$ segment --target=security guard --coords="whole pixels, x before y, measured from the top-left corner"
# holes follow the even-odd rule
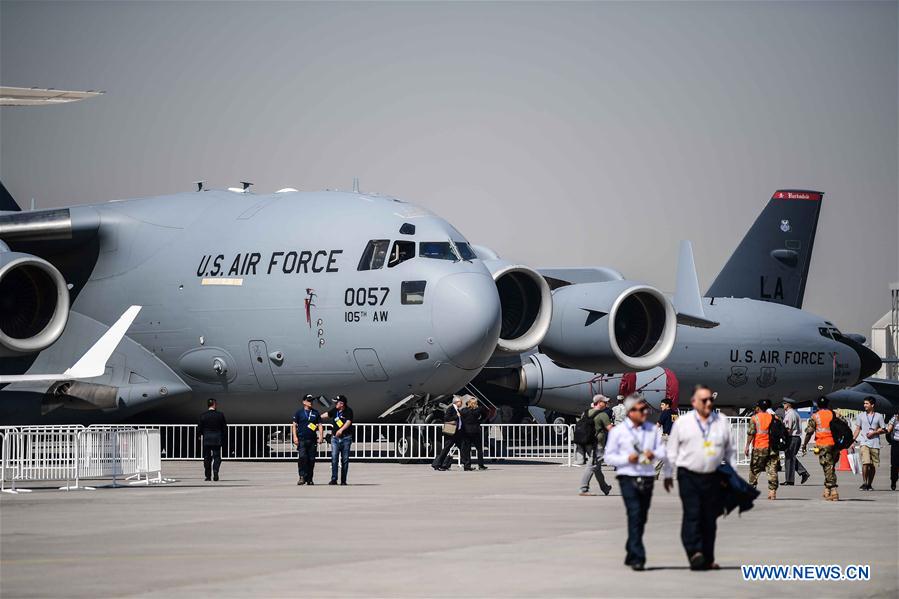
[[[755,413],[750,420],[744,454],[748,456],[752,447],[752,455],[750,463],[749,483],[755,488],[758,481],[758,476],[763,470],[767,472],[768,480],[768,500],[775,500],[779,481],[777,472],[779,465],[779,452],[772,450],[770,446],[770,439],[769,430],[774,417],[769,411],[772,405],[769,400],[760,400],[755,408]]]
[[[297,485],[313,485],[313,474],[318,444],[322,443],[323,437],[320,413],[312,407],[314,396],[308,393],[302,399],[303,407],[294,414],[291,428],[293,441],[297,447],[298,455],[297,461],[298,467],[298,478]]]
[[[827,397],[821,396],[815,401],[818,409],[809,419],[806,429],[806,433],[801,452],[805,453],[810,438],[814,433],[816,446],[814,451],[818,456],[819,462],[823,470],[825,479],[823,496],[824,500],[839,501],[837,479],[835,473],[835,468],[838,458],[830,425],[835,415],[828,407],[829,403]]]
[[[334,407],[322,415],[323,420],[328,418],[333,421],[333,432],[331,436],[331,479],[328,485],[338,485],[338,471],[340,472],[340,485],[346,486],[348,472],[350,451],[353,440],[353,426],[354,414],[348,403],[346,396],[338,394],[334,399]],[[338,460],[341,465],[338,469]]]

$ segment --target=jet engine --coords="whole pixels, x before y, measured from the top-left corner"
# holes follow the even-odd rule
[[[65,278],[52,264],[36,256],[14,252],[0,252],[0,356],[11,356],[37,352],[47,348],[59,338],[67,323],[69,312],[69,294]]]
[[[545,279],[535,270],[526,266],[514,264],[498,259],[489,259],[484,262],[494,278],[501,305],[501,328],[497,348],[500,352],[513,353],[520,353],[539,345],[549,329],[553,310],[552,293]]]
[[[570,285],[556,289],[553,295],[554,308],[549,329],[540,346],[540,350],[554,360],[569,367],[592,372],[604,373],[651,369],[666,360],[674,346],[676,330],[676,313],[670,301],[658,290],[650,286],[625,280]]]

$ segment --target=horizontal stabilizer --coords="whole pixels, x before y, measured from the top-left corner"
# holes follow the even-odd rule
[[[0,181],[0,211],[20,211],[21,209],[4,185]]]
[[[92,378],[104,375],[107,362],[140,311],[142,306],[131,306],[73,366],[60,374],[35,374],[13,375],[0,375],[0,384],[26,382],[49,382]]]
[[[675,294],[672,302],[677,313],[677,322],[684,325],[701,328],[715,328],[719,323],[709,320],[705,317],[693,255],[691,241],[683,240],[680,244],[677,269]]]

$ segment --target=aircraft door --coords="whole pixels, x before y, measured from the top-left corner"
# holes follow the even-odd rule
[[[261,340],[254,340],[249,342],[249,350],[251,362],[253,366],[254,373],[260,388],[264,390],[273,391],[277,390],[278,388],[272,369],[265,342]]]
[[[375,350],[370,348],[358,348],[354,350],[354,357],[361,373],[366,380],[370,382],[379,382],[388,380],[388,375],[382,366]]]

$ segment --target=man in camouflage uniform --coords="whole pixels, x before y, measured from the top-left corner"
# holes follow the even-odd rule
[[[745,451],[745,455],[749,455],[751,447],[752,453],[750,464],[749,482],[754,488],[758,481],[758,475],[763,471],[767,472],[768,482],[768,499],[775,500],[779,481],[778,477],[779,459],[779,453],[770,447],[770,425],[775,417],[767,412],[771,405],[769,400],[760,400],[755,409],[755,413],[749,423]]]
[[[809,418],[802,448],[802,453],[804,454],[810,439],[814,433],[816,445],[815,452],[818,456],[819,461],[824,473],[824,489],[823,496],[824,500],[839,501],[837,480],[835,472],[835,467],[838,461],[838,455],[835,449],[834,441],[830,426],[831,420],[837,417],[828,407],[829,403],[826,397],[821,396],[816,400],[816,404],[819,409]]]

